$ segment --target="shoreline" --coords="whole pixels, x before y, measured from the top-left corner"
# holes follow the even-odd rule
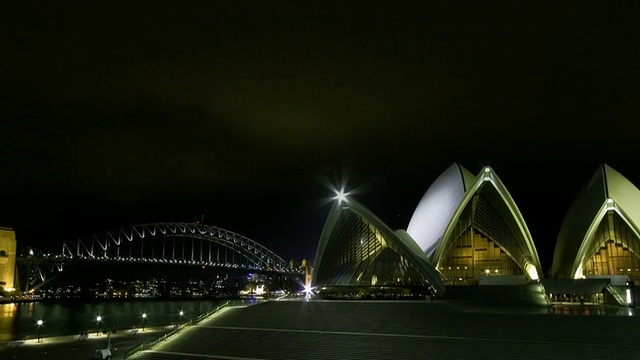
[[[217,300],[238,300],[242,298],[239,296],[232,296],[220,297],[209,296],[205,297],[187,297],[183,298],[177,297],[137,297],[115,298],[82,298],[78,297],[60,298],[23,299],[0,299],[0,304],[13,304],[18,303],[41,302],[106,302],[129,301],[178,301]]]
[[[40,336],[49,338],[73,336],[77,337],[85,331],[94,335],[98,332],[101,336],[109,331],[116,331],[111,335],[120,335],[135,329],[139,329],[151,327],[166,327],[180,325],[205,313],[228,301],[223,299],[178,299],[144,298],[135,300],[120,299],[85,301],[78,299],[72,301],[57,299],[51,299],[47,301],[40,301],[16,303],[9,303],[0,307],[6,310],[6,316],[0,316],[0,325],[4,324],[3,330],[0,334],[0,344],[11,341],[19,341],[36,339],[38,335],[38,329],[35,324],[37,318],[41,318],[46,322],[40,330]],[[69,316],[88,309],[98,309],[96,313],[108,318],[110,322],[97,324],[93,312],[89,311],[87,315],[90,320]],[[46,316],[47,312],[62,305],[68,316],[59,319],[54,316]],[[152,312],[152,318],[142,322],[137,308]],[[185,316],[178,316],[178,310],[185,311]],[[122,305],[126,311],[121,312]]]
[[[0,299],[0,305],[6,304],[25,303],[34,303],[41,302],[54,303],[58,302],[71,303],[87,303],[110,302],[120,302],[143,301],[196,301],[200,300],[207,301],[214,301],[218,300],[222,301],[233,300],[238,300],[242,297],[210,297],[188,298],[157,297],[156,297],[150,297],[146,298],[54,298],[32,299],[11,299],[13,300]]]

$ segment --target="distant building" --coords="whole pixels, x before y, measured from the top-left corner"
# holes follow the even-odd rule
[[[454,163],[437,178],[427,191],[418,205],[410,221],[407,231],[441,274],[445,285],[508,284],[525,284],[531,280],[537,280],[542,272],[538,254],[527,226],[513,199],[491,167],[484,167],[476,177],[461,165]]]
[[[351,197],[335,202],[328,216],[318,245],[312,279],[313,286],[320,292],[333,292],[342,296],[406,296],[410,294],[423,293],[427,295],[444,295],[445,289],[437,271],[430,265],[426,256],[404,230],[393,231],[368,209]]]
[[[552,278],[565,279],[600,278],[604,276],[626,276],[630,279],[636,281],[640,279],[640,190],[622,175],[604,163],[597,170],[577,195],[569,209],[561,226],[556,244],[551,272]]]
[[[13,229],[9,228],[0,227],[0,292],[9,292],[14,291],[15,285],[16,250],[17,246],[15,232]]]
[[[311,264],[307,259],[303,259],[301,264],[301,268],[304,270],[305,274],[305,282],[304,284],[305,290],[310,289],[312,286],[312,279],[313,269]]]

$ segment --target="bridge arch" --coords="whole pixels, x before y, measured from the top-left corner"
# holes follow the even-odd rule
[[[203,265],[237,268],[245,268],[266,271],[286,272],[290,270],[287,262],[266,247],[242,235],[218,227],[201,224],[178,222],[152,223],[129,226],[90,235],[74,241],[63,242],[62,257],[79,259],[132,262],[152,262]]]

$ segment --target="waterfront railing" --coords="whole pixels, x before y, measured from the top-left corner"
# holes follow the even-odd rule
[[[204,320],[214,315],[225,308],[231,304],[230,300],[218,306],[212,310],[199,316],[196,320],[191,320],[179,326],[175,329],[154,340],[150,341],[146,341],[141,343],[124,353],[124,360],[128,359],[137,353],[141,351],[152,349],[157,346],[169,340],[188,328],[199,323]]]
[[[154,340],[150,341],[146,341],[141,343],[124,353],[124,360],[131,358],[130,357],[141,351],[148,350],[169,340],[190,327],[197,324],[203,320],[217,313],[229,305],[229,301],[226,301],[225,303],[216,307],[212,310],[199,316],[195,320],[190,320],[158,338]]]

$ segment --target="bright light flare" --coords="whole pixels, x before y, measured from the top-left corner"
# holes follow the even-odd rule
[[[43,325],[43,320],[39,319],[41,320],[37,320],[37,325],[39,326]]]
[[[336,191],[336,197],[335,195],[334,199],[338,200],[339,203],[346,202],[348,193],[345,193],[343,188],[339,191]]]
[[[356,187],[348,186],[349,182],[349,177],[350,170],[343,173],[340,179],[335,179],[332,181],[326,178],[322,178],[318,180],[327,188],[333,196],[329,196],[325,198],[323,198],[321,202],[324,204],[332,204],[337,200],[339,204],[343,202],[348,202],[349,201],[348,197],[358,194],[362,192],[366,191],[367,185],[361,186]],[[348,187],[349,191],[344,190]]]

